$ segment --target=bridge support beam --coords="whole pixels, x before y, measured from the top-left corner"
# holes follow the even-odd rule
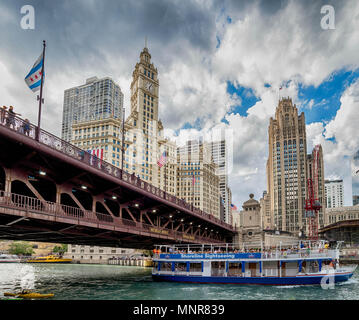
[[[83,206],[73,194],[72,190],[73,188],[72,186],[67,184],[62,184],[61,187],[62,191],[60,195],[60,200],[61,198],[61,194],[65,193],[65,194],[69,195],[72,199],[77,205],[81,210],[86,211],[86,210]]]
[[[5,174],[5,190],[3,191],[10,193],[11,191],[11,181],[12,183],[11,176],[11,169],[4,168]]]

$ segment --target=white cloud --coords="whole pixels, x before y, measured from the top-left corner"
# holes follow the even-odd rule
[[[160,116],[166,129],[177,130],[187,122],[193,124],[198,118],[201,129],[208,130],[217,125],[224,117],[228,123],[220,125],[233,130],[234,140],[234,164],[230,180],[234,201],[239,207],[252,191],[258,199],[266,186],[265,166],[267,158],[269,118],[274,116],[279,96],[290,96],[299,108],[304,102],[298,96],[299,83],[317,86],[333,72],[343,68],[354,68],[358,66],[357,53],[359,49],[359,21],[355,15],[359,10],[359,1],[349,0],[336,7],[336,30],[320,30],[320,5],[312,2],[282,1],[275,11],[267,12],[261,6],[265,1],[250,1],[241,3],[226,1],[224,7],[216,7],[209,1],[199,1],[184,5],[179,1],[161,11],[161,3],[151,3],[159,10],[151,11],[155,18],[143,11],[142,3],[138,2],[133,6],[123,1],[118,7],[112,2],[105,5],[95,2],[76,19],[69,19],[73,4],[67,3],[64,10],[56,10],[49,17],[58,21],[65,18],[64,27],[60,29],[50,29],[52,42],[49,46],[48,66],[43,123],[45,129],[59,135],[61,130],[63,95],[65,89],[84,83],[87,78],[93,76],[110,76],[120,85],[125,97],[126,115],[129,115],[131,78],[145,35],[149,36],[149,46],[153,61],[159,72],[160,84]],[[327,124],[314,123],[307,126],[308,153],[314,144],[322,143],[324,151],[327,175],[344,175],[343,157],[359,147],[355,139],[358,120],[358,82],[345,91],[341,100],[341,107],[335,118]],[[14,71],[22,70],[21,59],[25,54],[17,54],[15,45],[5,42],[0,49],[0,92],[2,104],[15,105],[16,109],[33,122],[37,123],[37,109],[36,96],[24,85],[23,76]],[[227,81],[253,90],[259,101],[249,108],[246,117],[231,112],[234,105],[242,105],[241,97],[227,94]],[[2,22],[13,21],[14,12],[3,6],[0,15]],[[112,12],[106,12],[107,6],[122,16],[113,20]],[[55,57],[63,58],[68,67],[62,67]],[[306,97],[309,108],[315,107],[313,99]],[[191,137],[197,130],[187,130]],[[336,142],[324,140],[335,136]],[[194,11],[191,21],[185,19]],[[227,16],[231,16],[232,22],[227,23]],[[107,14],[109,19],[99,23]],[[44,30],[37,30],[38,34],[43,35]],[[56,41],[60,42],[55,53]],[[26,68],[32,65],[23,62]],[[217,48],[217,37],[221,45]],[[32,42],[39,40],[31,37]],[[279,92],[279,86],[285,87]],[[74,5],[81,8],[81,3]]]
[[[359,108],[359,79],[345,90],[340,100],[341,105],[334,119],[325,125],[322,123],[313,123],[307,126],[307,131],[308,151],[316,144],[321,144],[323,148],[325,171],[326,178],[335,177],[344,179],[344,183],[345,205],[351,205],[352,201],[351,194],[351,174],[350,163],[352,155],[359,149],[358,130],[359,116],[358,112]]]

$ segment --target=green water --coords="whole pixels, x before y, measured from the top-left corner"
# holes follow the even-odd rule
[[[249,286],[220,284],[216,285],[200,284],[186,284],[159,282],[153,282],[151,276],[151,269],[147,268],[105,265],[57,264],[46,265],[42,264],[11,264],[1,263],[0,268],[0,297],[3,297],[3,293],[17,291],[25,288],[34,289],[38,292],[56,294],[53,299],[64,300],[138,300],[170,300],[174,299],[179,300],[219,300],[223,299],[232,300],[273,300],[304,300],[309,299],[322,300],[359,300],[359,274],[357,270],[349,282],[336,284],[333,289],[323,289],[319,286]]]

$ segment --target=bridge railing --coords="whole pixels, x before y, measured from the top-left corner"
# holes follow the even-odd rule
[[[79,221],[110,225],[111,226],[125,226],[131,228],[131,230],[136,230],[141,231],[145,230],[149,232],[173,237],[174,238],[188,238],[188,240],[208,241],[209,237],[196,236],[189,234],[141,222],[130,220],[124,218],[116,217],[106,214],[84,210],[80,208],[43,200],[23,195],[11,193],[0,190],[0,206],[4,206],[15,209],[19,208],[26,211],[30,211],[35,213],[39,213],[56,217],[65,217],[78,220]]]
[[[197,215],[207,220],[211,221],[228,229],[235,231],[234,227],[209,214],[177,197],[167,193],[161,189],[156,187],[125,171],[103,160],[102,160],[86,151],[77,147],[46,131],[41,129],[39,133],[39,142],[46,145],[51,148],[63,153],[73,158],[83,162],[103,172],[144,190],[149,193],[175,204],[183,208],[191,211]],[[36,139],[37,126],[34,125],[29,122],[11,114],[6,111],[0,110],[0,125],[23,134],[33,139]]]

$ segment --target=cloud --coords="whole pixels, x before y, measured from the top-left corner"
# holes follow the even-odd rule
[[[3,104],[14,104],[17,110],[33,122],[37,123],[37,107],[36,96],[25,86],[23,78],[41,52],[42,39],[47,39],[45,102],[42,121],[45,129],[59,135],[61,130],[63,99],[63,90],[85,83],[86,78],[110,76],[119,84],[123,92],[128,116],[130,105],[130,85],[132,73],[147,36],[152,59],[159,72],[160,88],[160,116],[165,127],[174,131],[189,123],[199,130],[208,130],[219,125],[233,132],[233,170],[229,178],[234,200],[238,205],[246,200],[249,193],[254,192],[258,198],[266,187],[265,166],[268,154],[268,139],[267,132],[270,117],[274,116],[279,96],[290,96],[300,109],[304,106],[320,108],[311,97],[298,97],[299,86],[317,86],[337,70],[358,68],[357,53],[359,49],[359,20],[355,18],[359,9],[359,3],[354,0],[345,1],[339,5],[332,0],[310,1],[270,1],[266,0],[213,2],[205,0],[181,1],[154,0],[138,1],[115,0],[97,1],[58,1],[30,0],[26,3],[35,6],[36,29],[25,31],[19,27],[21,1],[1,2],[0,7],[0,35],[2,42],[0,49],[0,92]],[[308,151],[316,142],[323,145],[327,175],[344,175],[343,156],[348,155],[359,146],[354,142],[358,83],[347,88],[341,99],[341,107],[334,119],[327,124],[320,122],[307,125]],[[250,89],[258,100],[247,112],[247,117],[236,114],[234,106],[240,106],[247,97],[227,93],[227,82]],[[320,26],[320,7],[325,4],[331,4],[335,7],[336,30],[322,30]]]
[[[308,150],[317,144],[321,144],[323,148],[325,171],[326,178],[335,177],[344,179],[345,201],[345,205],[351,205],[352,201],[351,196],[351,182],[352,184],[350,164],[352,157],[359,149],[358,130],[359,116],[357,111],[359,107],[359,79],[345,90],[340,100],[341,105],[334,119],[327,124],[321,123],[313,123],[307,126],[307,132]]]

